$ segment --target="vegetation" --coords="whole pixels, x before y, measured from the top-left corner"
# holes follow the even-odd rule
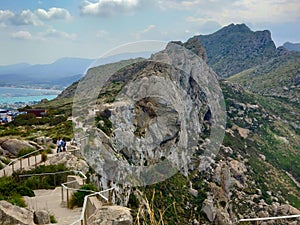
[[[86,196],[92,193],[91,192],[81,191],[76,191],[71,197],[69,204],[70,208],[73,209],[75,207],[82,207],[83,205],[85,196]],[[95,185],[94,185],[90,183],[90,184],[85,185],[79,189],[83,190],[90,190],[95,192],[98,191]]]
[[[130,196],[128,205],[133,211],[133,215],[135,219],[135,224],[153,224],[157,225],[164,224],[190,224],[194,219],[201,220],[199,219],[205,220],[201,213],[202,204],[205,199],[208,188],[201,178],[201,174],[197,174],[192,175],[188,178],[179,173],[167,180],[160,183],[137,189]],[[198,191],[197,198],[189,193],[189,179],[191,179],[196,184],[194,188]],[[186,208],[187,201],[191,204],[190,207]]]
[[[13,177],[7,177],[5,176],[0,178],[0,200],[5,200],[15,205],[17,205],[21,207],[25,207],[26,205],[24,200],[21,196],[27,196],[31,197],[34,196],[32,189],[27,186],[23,184],[21,184]]]

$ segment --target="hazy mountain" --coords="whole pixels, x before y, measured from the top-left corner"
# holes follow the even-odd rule
[[[31,66],[30,64],[24,63],[18,63],[20,64],[16,64],[4,66],[0,66],[0,74],[5,74],[14,73],[15,71],[19,71],[27,68]]]
[[[118,54],[101,58],[97,60],[80,58],[62,58],[50,64],[44,64],[32,65],[24,63],[20,64],[10,65],[4,66],[0,66],[0,86],[27,86],[49,88],[64,88],[76,81],[79,80],[88,69],[89,67],[93,67],[110,63],[117,62],[124,59],[141,57],[148,58],[154,52],[142,52],[138,53],[126,53]]]
[[[206,50],[208,60],[207,62],[215,71],[220,77],[228,77],[244,70],[263,63],[276,56],[278,53],[275,45],[271,38],[271,34],[268,30],[252,32],[245,24],[231,24],[223,28],[212,34],[195,36],[197,38],[201,41]]]
[[[300,51],[300,43],[295,43],[287,42],[285,43],[284,43],[283,47],[287,49],[287,50],[294,51]]]

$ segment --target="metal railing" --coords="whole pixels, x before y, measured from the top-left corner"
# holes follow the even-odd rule
[[[271,217],[259,218],[255,218],[243,219],[239,220],[239,224],[243,223],[244,222],[256,222],[256,224],[259,224],[257,223],[261,221],[274,220],[291,219],[300,218],[300,215],[288,215],[290,216],[285,216]]]
[[[30,163],[30,157],[27,157],[33,155],[35,156],[35,161],[34,165],[35,167],[38,163],[37,162],[37,154],[35,153],[44,151],[44,149],[42,148],[37,150],[36,150],[19,157],[10,161],[11,162],[7,164],[2,170],[3,170],[3,174],[6,175],[6,169],[11,166],[12,168],[12,172],[13,174],[15,169],[15,165],[18,161],[20,166],[19,170],[20,169],[23,170],[23,165],[22,160],[26,158],[27,158],[28,162],[28,166],[30,167],[31,166]]]
[[[75,221],[71,224],[69,225],[75,225],[79,223],[81,224],[79,225],[87,225],[86,211],[88,198],[95,196],[97,196],[97,195],[103,199],[107,202],[111,201],[107,198],[101,193],[113,191],[114,189],[115,188],[111,188],[109,189],[98,192],[93,193],[89,195],[85,196],[84,201],[84,203],[82,209],[81,215],[79,219]]]

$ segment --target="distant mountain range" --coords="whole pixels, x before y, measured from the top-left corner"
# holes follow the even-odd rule
[[[94,60],[90,59],[74,58],[62,58],[50,64],[44,64],[32,65],[24,63],[5,66],[0,66],[0,86],[31,86],[33,87],[56,88],[60,89],[71,84],[73,82],[79,79],[84,73],[89,66]]]
[[[32,87],[45,88],[51,88],[62,89],[77,81],[82,77],[89,67],[93,67],[110,63],[117,62],[124,59],[142,57],[149,58],[152,52],[140,52],[138,53],[126,53],[110,56],[96,60],[92,59],[76,58],[62,58],[50,64],[44,64],[32,65],[25,63],[16,64],[4,66],[0,66],[0,86]]]
[[[283,47],[287,49],[287,50],[294,51],[300,51],[300,43],[295,43],[287,42],[285,43],[284,43]]]

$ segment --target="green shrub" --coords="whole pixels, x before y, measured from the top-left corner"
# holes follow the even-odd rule
[[[17,153],[17,157],[21,157],[32,152],[36,150],[37,149],[31,148],[27,148],[20,150],[18,154]]]
[[[71,196],[71,198],[69,204],[71,209],[72,209],[76,206],[81,207],[83,206],[85,196],[91,194],[90,192],[78,191]],[[88,184],[80,188],[82,190],[88,190],[97,191],[97,188],[92,184]]]
[[[44,162],[47,160],[47,152],[45,151],[43,151],[41,155],[41,159],[43,163]]]
[[[55,217],[53,216],[55,215],[50,215],[50,223],[57,223],[57,221]]]
[[[4,200],[9,202],[15,205],[17,205],[21,207],[25,207],[26,205],[24,200],[21,196],[27,196],[32,197],[34,196],[34,192],[28,187],[22,184],[14,177],[7,177],[5,176],[0,178],[0,200]]]

